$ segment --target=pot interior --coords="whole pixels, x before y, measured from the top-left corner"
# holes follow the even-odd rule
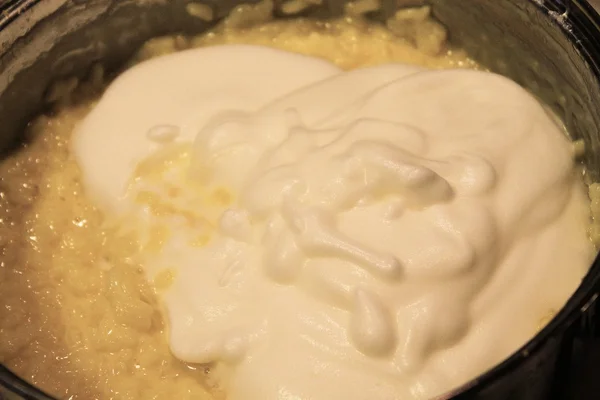
[[[399,6],[430,4],[435,17],[449,29],[451,43],[466,49],[474,59],[491,70],[509,77],[535,94],[557,114],[573,139],[584,139],[586,146],[585,163],[592,180],[600,177],[600,114],[595,111],[600,103],[600,87],[598,82],[600,57],[600,31],[591,7],[581,2],[545,1],[541,6],[539,1],[507,0],[501,1],[455,0],[384,0],[380,11],[368,15],[375,21],[381,21],[391,16]],[[191,0],[71,0],[29,0],[7,9],[0,25],[0,119],[4,123],[0,135],[0,151],[9,151],[20,139],[20,135],[29,120],[44,107],[44,97],[51,83],[66,77],[86,75],[94,64],[101,63],[110,71],[117,71],[143,42],[153,37],[173,33],[195,34],[205,31],[242,2],[233,0],[216,0],[203,2],[211,9],[215,19],[209,23],[192,15],[186,10]],[[341,15],[345,0],[328,0],[305,10],[302,15],[323,18]],[[598,275],[597,267],[588,276]],[[582,305],[572,304],[574,310]]]

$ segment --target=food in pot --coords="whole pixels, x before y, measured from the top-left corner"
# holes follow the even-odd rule
[[[58,108],[32,122],[30,143],[2,164],[0,292],[4,306],[0,320],[0,360],[19,374],[62,398],[373,399],[431,398],[457,386],[502,360],[537,332],[541,320],[564,304],[589,266],[595,250],[585,234],[589,224],[589,202],[575,164],[572,146],[552,117],[533,97],[507,79],[482,71],[460,51],[447,48],[444,30],[429,18],[427,8],[403,11],[384,28],[356,16],[334,21],[265,21],[262,5],[242,8],[212,33],[196,38],[173,37],[152,40],[134,60],[161,56],[134,66],[115,79],[99,99],[86,95],[102,87],[100,69],[82,86],[68,80],[50,94]],[[360,2],[352,11],[369,8]],[[202,18],[206,10],[192,10]]]

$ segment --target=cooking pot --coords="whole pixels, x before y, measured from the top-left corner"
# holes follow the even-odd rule
[[[380,11],[369,16],[375,20],[382,20],[392,15],[398,7],[431,4],[435,17],[449,28],[452,43],[466,49],[472,57],[493,71],[510,77],[542,99],[562,120],[574,139],[584,139],[587,151],[583,159],[593,180],[600,177],[600,72],[600,18],[589,4],[582,0],[384,0]],[[145,40],[155,36],[174,33],[200,33],[213,25],[186,13],[186,7],[192,0],[0,0],[0,135],[0,150],[4,155],[13,148],[28,121],[43,108],[43,97],[50,84],[60,78],[85,75],[91,66],[99,61],[110,70],[117,70]],[[501,364],[441,398],[446,399],[525,399],[529,400],[559,398],[564,388],[574,341],[577,335],[593,333],[595,304],[600,290],[600,262],[597,258],[578,289],[558,315],[534,338]],[[53,399],[0,365],[0,398]],[[319,18],[342,14],[344,0],[326,0],[307,9],[304,13]],[[242,2],[234,0],[194,0],[210,6],[217,21]]]

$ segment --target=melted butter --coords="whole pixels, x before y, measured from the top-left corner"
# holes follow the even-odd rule
[[[575,177],[571,144],[537,101],[514,83],[491,73],[459,70],[436,71],[403,64],[390,64],[347,72],[321,60],[257,46],[221,46],[180,53],[141,64],[118,78],[79,128],[73,145],[90,194],[107,213],[129,215],[138,228],[158,220],[172,233],[143,263],[148,277],[161,276],[166,268],[177,273],[162,297],[168,314],[170,348],[175,356],[189,363],[214,364],[229,399],[345,398],[350,399],[434,397],[466,381],[513,352],[531,336],[549,309],[559,309],[577,285],[595,252],[585,235],[588,212],[582,185]],[[116,155],[107,134],[120,138],[120,151]],[[134,105],[127,116],[118,118],[125,101]],[[499,340],[496,334],[508,324],[513,328]],[[567,272],[561,267],[567,263],[576,266]],[[103,163],[111,153],[110,167]]]
[[[189,176],[186,169],[190,162],[190,145],[172,143],[173,136],[164,141],[164,133],[172,132],[172,127],[159,126],[149,129],[147,136],[148,140],[155,141],[157,134],[163,147],[137,165],[127,187],[125,196],[130,199],[137,212],[128,211],[121,214],[121,225],[135,226],[140,224],[144,226],[140,235],[140,253],[159,255],[169,241],[178,236],[177,229],[192,229],[194,233],[185,239],[190,247],[204,248],[210,241],[219,222],[215,217],[235,200],[233,193],[225,187],[200,184]],[[162,268],[157,272],[157,276],[163,276]],[[160,283],[165,279],[155,277]]]
[[[173,284],[176,277],[176,268],[165,268],[158,273],[155,277],[153,281],[155,288],[160,291],[164,291],[170,288]]]

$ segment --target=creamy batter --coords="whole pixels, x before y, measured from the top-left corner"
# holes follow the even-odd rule
[[[393,399],[428,398],[439,395],[499,362],[526,342],[547,310],[559,308],[578,285],[594,254],[586,235],[589,208],[582,185],[575,172],[571,144],[534,97],[507,79],[487,72],[458,70],[432,71],[400,63],[346,72],[325,61],[261,47],[223,46],[179,53],[141,64],[118,77],[76,132],[74,147],[89,196],[117,221],[144,234],[160,232],[160,241],[143,263],[150,279],[169,272],[173,280],[163,295],[170,328],[169,345],[175,356],[190,363],[214,363],[228,399]]]

